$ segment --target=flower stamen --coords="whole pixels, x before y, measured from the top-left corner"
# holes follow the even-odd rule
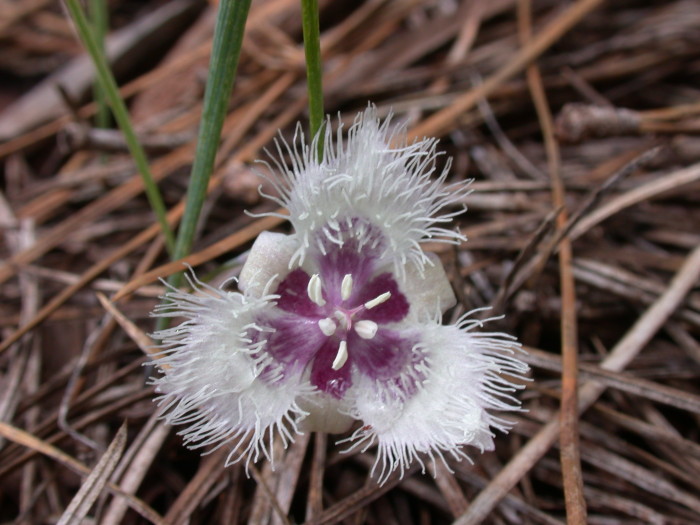
[[[321,280],[319,274],[314,274],[310,279],[307,288],[307,293],[312,302],[313,302],[319,306],[324,306],[326,302],[323,297],[322,290],[322,285]]]
[[[365,303],[364,304],[365,308],[369,310],[389,300],[391,296],[391,292],[388,291],[381,294],[375,298]]]
[[[339,346],[337,354],[332,364],[332,370],[339,370],[346,362],[348,358],[347,344],[347,340],[341,340]]]
[[[318,325],[320,329],[325,336],[332,336],[335,332],[337,328],[336,322],[329,318],[325,318],[318,321]]]
[[[346,274],[343,279],[341,285],[341,296],[342,300],[348,300],[352,292],[353,283],[353,279],[351,274]]]
[[[338,323],[342,330],[347,331],[351,327],[352,323],[352,314],[349,314],[345,311],[339,308],[334,313],[334,315],[338,321]]]
[[[356,332],[361,338],[366,339],[371,339],[377,334],[378,326],[376,322],[369,320],[362,320],[355,323],[354,327]]]

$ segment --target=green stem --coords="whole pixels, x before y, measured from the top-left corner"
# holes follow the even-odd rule
[[[106,0],[90,0],[89,7],[89,13],[94,33],[95,39],[102,55],[105,55],[105,41],[109,26],[108,17],[109,15]],[[97,81],[96,81],[93,87],[94,98],[98,108],[95,117],[95,123],[98,128],[108,128],[110,124],[110,110],[104,94]]]
[[[227,111],[229,98],[234,82],[242,44],[245,25],[251,0],[221,0],[215,28],[212,51],[203,104],[202,120],[200,125],[197,145],[186,202],[186,206],[177,238],[174,259],[179,259],[189,254],[194,238],[196,227],[205,197],[210,176],[213,170],[223,124]],[[172,275],[168,282],[176,287],[181,283],[182,273]]]
[[[302,0],[302,23],[306,63],[310,121],[310,134],[312,138],[317,136],[321,131],[324,118],[322,76],[322,66],[320,44],[319,11],[317,0]],[[321,159],[323,154],[323,142],[319,135],[318,140],[318,158]]]
[[[129,150],[138,170],[142,176],[146,194],[163,232],[169,252],[173,254],[175,247],[174,236],[167,221],[166,209],[157,186],[153,179],[145,153],[139,142],[131,123],[126,106],[119,93],[118,87],[107,61],[98,44],[85,14],[78,0],[65,0],[68,11],[76,27],[83,44],[90,55],[97,73],[97,79],[102,90],[111,107],[115,119],[124,136]]]

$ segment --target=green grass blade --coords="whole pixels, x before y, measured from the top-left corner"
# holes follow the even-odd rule
[[[323,92],[322,85],[322,66],[320,44],[319,11],[317,0],[302,0],[302,24],[307,75],[307,85],[309,101],[310,134],[312,138],[318,134],[323,124],[324,118]],[[318,140],[318,156],[322,159],[323,149],[323,140]]]
[[[105,41],[109,28],[109,16],[107,4],[107,0],[90,0],[89,7],[89,14],[93,29],[94,36],[101,53],[104,55],[105,51]],[[97,105],[97,109],[95,117],[95,125],[99,128],[108,128],[110,124],[110,110],[105,96],[97,80],[93,87],[94,98]]]
[[[163,232],[169,252],[173,255],[175,247],[175,240],[166,218],[166,209],[158,188],[151,174],[146,155],[137,138],[130,120],[127,108],[118,91],[118,87],[110,69],[105,56],[96,40],[87,18],[78,0],[65,0],[68,11],[75,25],[82,42],[91,57],[96,70],[99,84],[111,108],[115,119],[124,136],[131,155],[143,179],[146,194]]]
[[[194,238],[195,230],[205,197],[208,183],[213,170],[223,124],[227,111],[227,107],[234,81],[242,44],[245,24],[250,6],[250,0],[221,0],[218,11],[208,75],[204,97],[202,116],[199,130],[197,146],[188,189],[184,214],[178,233],[174,259],[179,259],[189,254]],[[178,276],[174,282],[179,283],[181,274],[175,274]]]

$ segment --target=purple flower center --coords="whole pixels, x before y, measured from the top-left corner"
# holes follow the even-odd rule
[[[311,275],[302,269],[294,269],[278,286],[277,316],[264,322],[275,330],[268,338],[266,349],[287,371],[310,368],[310,381],[317,388],[340,399],[352,383],[352,373],[363,374],[380,381],[393,379],[410,360],[415,341],[386,326],[406,318],[409,310],[409,304],[391,273],[375,272],[376,260],[345,244],[317,257],[319,272]]]

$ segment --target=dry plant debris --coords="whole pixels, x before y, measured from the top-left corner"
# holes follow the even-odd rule
[[[532,374],[517,427],[507,436],[499,436],[496,451],[422,474],[418,468],[379,487],[368,475],[374,451],[341,455],[332,435],[305,436],[279,454],[279,465],[259,464],[247,476],[241,466],[222,468],[222,450],[203,457],[182,447],[176,431],[159,422],[148,381],[152,309],[162,288],[156,280],[182,268],[181,262],[169,263],[139,180],[116,131],[93,129],[86,60],[57,1],[0,1],[0,158],[4,172],[0,196],[0,331],[0,522],[5,523],[68,523],[86,515],[84,523],[252,524],[611,523],[700,523],[700,138],[700,53],[700,4],[692,0],[644,1],[459,0],[320,2],[327,113],[353,115],[371,100],[383,115],[392,110],[417,136],[435,135],[454,160],[453,178],[476,178],[459,226],[470,241],[456,250],[434,245],[448,270],[460,302],[453,315],[488,304],[507,315],[501,323],[528,347]],[[300,7],[294,0],[262,0],[253,2],[237,81],[195,251],[186,261],[212,273],[224,264],[235,270],[258,232],[284,227],[279,219],[253,219],[242,210],[267,211],[252,164],[279,130],[288,137],[306,109]],[[214,2],[134,2],[110,1],[117,72],[175,225],[181,215],[212,35]]]

